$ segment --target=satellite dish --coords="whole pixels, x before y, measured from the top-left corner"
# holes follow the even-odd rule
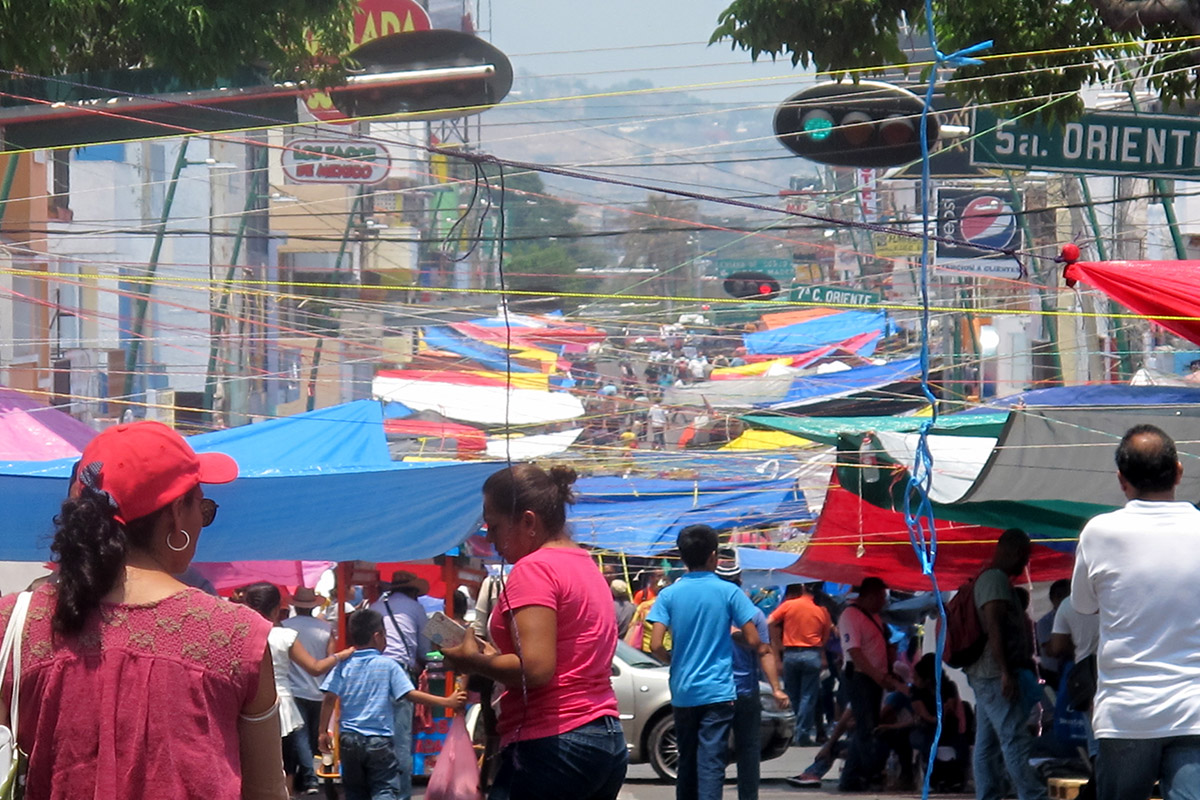
[[[347,85],[329,90],[335,107],[352,117],[421,112],[423,119],[447,119],[477,114],[499,103],[510,91],[513,81],[512,65],[506,55],[489,43],[470,34],[449,30],[430,30],[397,33],[375,39],[351,52],[348,57],[358,65],[351,68]]]

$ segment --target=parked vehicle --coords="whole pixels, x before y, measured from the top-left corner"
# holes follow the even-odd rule
[[[655,658],[619,641],[613,661],[612,682],[619,706],[620,719],[629,749],[631,763],[649,763],[662,779],[673,782],[677,776],[678,753],[668,680],[669,669]],[[760,696],[763,709],[762,722],[762,761],[777,758],[788,749],[794,733],[794,716],[789,710],[781,709],[767,685],[760,685]],[[729,755],[732,760],[732,745]]]

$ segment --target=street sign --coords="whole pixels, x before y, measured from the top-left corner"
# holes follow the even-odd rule
[[[724,278],[734,273],[747,272],[762,273],[782,283],[790,284],[795,278],[795,267],[791,259],[715,259],[710,262],[709,273],[710,277]]]
[[[837,286],[815,285],[797,287],[793,290],[791,300],[795,302],[808,302],[835,305],[859,305],[866,306],[879,304],[880,299],[877,294],[865,291],[841,288]]]
[[[378,183],[386,179],[390,171],[391,161],[389,151],[382,145],[373,141],[341,138],[337,139],[296,139],[289,142],[282,155],[282,168],[288,182],[300,184],[340,184],[369,185]]]
[[[983,190],[942,188],[937,193],[937,232],[939,237],[956,240],[952,242],[936,241],[936,263],[940,267],[961,272],[1000,277],[1020,277],[1021,267],[1014,258],[978,246],[1019,250],[1023,245],[1022,231],[1014,211],[1014,199],[1011,190]]]
[[[971,142],[971,163],[978,166],[1084,174],[1132,175],[1200,180],[1200,120],[1190,117],[1167,115],[1147,115],[1123,112],[1094,112],[1059,127],[1029,120],[1005,120],[984,109],[976,109],[972,128],[975,135]]]

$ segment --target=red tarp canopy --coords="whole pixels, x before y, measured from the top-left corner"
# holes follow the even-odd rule
[[[1200,268],[1200,261],[1115,261],[1111,262],[1080,262],[1068,264],[1063,273],[1068,286],[1083,282],[1100,291],[1138,314],[1145,316],[1174,333],[1194,343],[1200,344]],[[1162,317],[1182,317],[1185,319],[1162,319]]]
[[[827,493],[823,508],[810,543],[799,560],[786,571],[829,581],[854,584],[869,576],[881,577],[892,588],[913,591],[929,590],[932,586],[918,564],[902,514],[874,506],[837,484],[835,478]],[[990,561],[1000,533],[997,529],[939,520],[937,524],[938,548],[935,570],[940,590],[953,591]],[[1031,580],[1037,582],[1071,577],[1075,556],[1035,544],[1029,568]],[[861,541],[864,551],[861,557],[856,554]]]
[[[385,435],[400,436],[425,437],[456,440],[458,451],[482,452],[486,450],[486,437],[483,431],[466,425],[445,421],[434,421],[415,419],[385,419],[384,424]]]

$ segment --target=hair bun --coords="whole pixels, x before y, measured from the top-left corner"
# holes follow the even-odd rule
[[[549,470],[549,474],[552,480],[558,488],[561,496],[564,502],[570,503],[574,501],[574,496],[572,488],[577,479],[577,473],[572,467],[565,465],[556,465]]]

